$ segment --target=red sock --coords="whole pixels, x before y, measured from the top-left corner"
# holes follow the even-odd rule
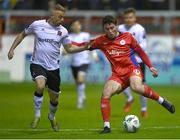
[[[151,99],[158,101],[159,97],[160,96],[149,87],[150,86],[144,85],[145,91],[143,95],[144,96]]]
[[[111,108],[110,103],[110,99],[101,98],[101,110],[104,123],[105,122],[109,122],[110,120],[110,114]]]

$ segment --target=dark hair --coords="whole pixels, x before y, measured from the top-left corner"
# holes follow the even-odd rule
[[[54,10],[63,11],[61,12],[66,12],[66,10],[62,5],[58,4],[56,4],[54,8]]]
[[[111,24],[112,23],[116,25],[117,25],[117,19],[115,17],[108,15],[104,17],[102,22],[103,26],[106,24]]]
[[[137,14],[136,13],[136,9],[131,7],[126,9],[125,9],[123,13],[125,15],[131,13]]]

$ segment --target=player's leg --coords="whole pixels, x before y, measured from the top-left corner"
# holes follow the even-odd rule
[[[78,99],[78,103],[77,107],[80,108],[81,108],[85,105],[84,104],[86,97],[85,90],[86,86],[85,83],[86,79],[86,75],[88,68],[88,64],[83,64],[85,65],[81,65],[79,70],[78,71],[76,81],[77,87]]]
[[[85,92],[85,86],[86,88],[85,82],[86,72],[82,71],[78,71],[76,83],[77,87],[78,98],[78,102],[77,107],[79,108],[83,108],[86,97]]]
[[[141,95],[140,95],[139,99],[140,97],[141,109],[141,116],[145,118],[148,116],[147,107],[147,98]],[[145,83],[145,64],[143,63],[139,63],[143,74],[144,75],[143,78],[143,83]]]
[[[77,67],[73,67],[72,65],[71,69],[72,67],[72,72],[76,83],[77,89],[78,98],[77,99],[77,108],[81,109],[82,108],[83,108],[86,97],[85,90],[86,86],[85,83],[86,77],[86,73],[88,68],[88,64],[84,64],[82,65]]]
[[[47,79],[48,91],[50,99],[49,106],[49,110],[48,119],[49,119],[53,130],[55,131],[59,131],[59,126],[56,120],[55,115],[57,111],[59,102],[60,85],[60,80],[59,69],[51,71],[49,71],[47,73],[48,78]]]
[[[127,101],[124,108],[124,112],[129,112],[131,108],[132,104],[134,100],[133,96],[132,95],[130,87],[128,87],[123,91],[126,97],[127,97]]]
[[[175,112],[175,108],[174,105],[173,105],[168,101],[164,99],[164,98],[160,96],[155,92],[147,85],[142,83],[142,78],[140,76],[136,75],[132,75],[130,78],[130,85],[133,91],[142,95],[145,97],[149,98],[156,101],[163,106],[170,112],[173,113]]]
[[[147,118],[148,117],[147,106],[147,98],[141,95],[138,97],[140,98],[141,108],[141,115],[143,118]]]
[[[101,99],[101,110],[104,123],[104,130],[100,133],[110,133],[111,129],[110,131],[110,115],[111,111],[110,100],[111,96],[115,94],[120,92],[122,88],[121,84],[120,83],[113,80],[108,80],[105,85],[104,88]]]
[[[35,117],[32,122],[31,125],[32,128],[36,128],[37,127],[40,120],[41,114],[41,108],[43,101],[43,92],[45,87],[46,81],[46,75],[45,71],[40,65],[32,64],[31,63],[30,68],[31,73],[33,80],[34,80],[36,85],[36,89],[34,93],[34,103],[35,113]]]

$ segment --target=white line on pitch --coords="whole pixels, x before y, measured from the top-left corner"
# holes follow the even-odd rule
[[[13,132],[22,131],[33,131],[31,132],[36,131],[34,132],[38,131],[36,132],[41,131],[53,131],[50,129],[0,129],[0,131],[10,131],[8,132],[13,131],[11,132],[15,131]],[[60,129],[61,132],[71,132],[69,131],[73,132],[86,131],[98,131],[103,129],[94,128],[86,129],[77,129],[79,128],[75,129],[75,128],[73,129]],[[142,127],[141,129],[179,129],[180,127],[180,126],[155,126],[151,127],[144,127],[144,128]],[[112,130],[119,130],[122,128],[112,128]]]

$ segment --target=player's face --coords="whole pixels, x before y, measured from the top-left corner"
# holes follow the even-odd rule
[[[56,10],[54,10],[51,18],[54,25],[57,26],[61,25],[62,24],[64,20],[65,12]]]
[[[136,20],[136,15],[133,13],[128,13],[124,15],[124,21],[126,25],[131,26],[134,24],[135,24]]]
[[[118,32],[117,26],[115,24],[111,23],[112,24],[105,24],[104,26],[104,30],[105,34],[109,37],[107,38],[113,39],[117,36]]]
[[[81,32],[81,27],[82,29],[81,24],[79,21],[75,21],[71,26],[71,28],[72,32],[77,33]]]

